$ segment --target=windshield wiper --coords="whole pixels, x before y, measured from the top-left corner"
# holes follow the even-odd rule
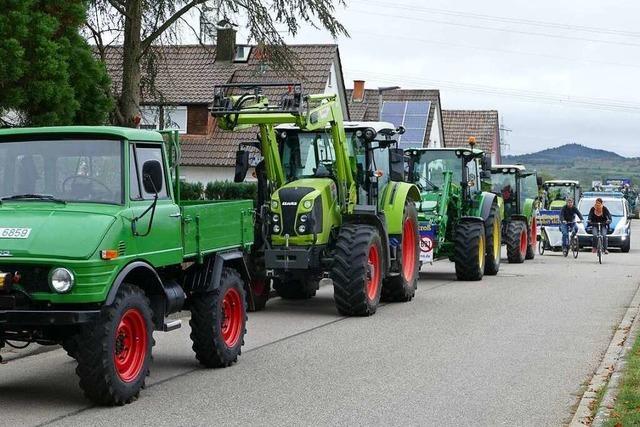
[[[4,201],[13,200],[43,200],[62,204],[66,204],[66,201],[56,198],[52,195],[36,194],[20,194],[16,195],[8,196],[0,198],[0,202]]]

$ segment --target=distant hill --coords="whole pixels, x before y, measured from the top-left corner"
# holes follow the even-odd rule
[[[523,155],[503,156],[503,163],[507,164],[520,163],[531,169],[537,170],[544,179],[576,179],[581,182],[583,189],[589,189],[593,180],[600,180],[609,177],[630,177],[635,185],[640,185],[640,158],[627,158],[613,152],[599,149],[595,149],[578,144],[567,144],[561,146]]]

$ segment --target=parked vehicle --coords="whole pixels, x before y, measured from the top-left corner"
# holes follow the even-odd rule
[[[527,171],[523,165],[494,165],[491,169],[491,187],[494,194],[502,197],[503,202],[503,219],[502,228],[503,240],[506,244],[508,261],[512,263],[522,263],[526,259],[534,259],[537,239],[536,205],[538,200],[538,183],[536,171]]]
[[[137,397],[149,373],[154,331],[170,331],[181,327],[181,320],[172,320],[167,316],[185,309],[191,310],[191,337],[196,357],[206,367],[225,367],[235,362],[240,353],[246,331],[247,273],[243,260],[243,251],[253,243],[252,201],[181,202],[179,196],[179,144],[177,132],[162,133],[134,129],[96,126],[7,129],[0,131],[0,224],[0,347],[17,342],[62,345],[78,363],[76,371],[85,395],[97,404],[118,405],[129,403]]]
[[[581,192],[580,182],[572,180],[553,180],[545,181],[542,185],[543,190],[541,208],[537,213],[538,239],[542,244],[546,250],[557,252],[562,251],[562,234],[560,230],[560,211],[565,204],[567,198],[571,198],[575,201],[579,200]]]
[[[570,197],[575,201],[580,199],[581,189],[579,181],[571,180],[551,180],[549,181],[545,181],[542,186],[545,194],[545,202],[544,207],[548,210],[560,210],[566,203],[566,199]]]
[[[211,111],[221,128],[234,131],[257,124],[260,130],[258,141],[241,146],[237,158],[236,181],[243,181],[247,172],[248,146],[262,153],[263,161],[256,167],[259,189],[256,231],[259,237],[250,258],[257,285],[253,287],[257,308],[263,308],[268,298],[270,282],[282,298],[303,299],[314,296],[322,278],[332,278],[335,304],[339,313],[346,315],[370,315],[375,313],[381,298],[391,301],[410,301],[417,287],[419,246],[417,216],[414,204],[420,197],[417,186],[404,182],[404,157],[394,138],[399,131],[388,123],[350,127],[346,133],[340,104],[336,95],[303,95],[300,84],[218,85]],[[262,93],[263,89],[273,92],[283,88],[286,93],[278,95],[279,103],[272,104]]]
[[[499,272],[500,263],[502,216],[499,196],[483,190],[483,180],[488,186],[490,177],[490,157],[481,151],[473,148],[472,143],[469,148],[430,148],[405,150],[409,160],[409,180],[417,184],[421,192],[421,199],[417,205],[421,236],[421,262],[425,263],[441,258],[448,258],[455,263],[456,276],[460,280],[481,280],[484,274],[495,275]]]
[[[577,206],[586,219],[590,210],[594,205],[596,198],[600,197],[611,214],[612,220],[607,233],[608,248],[618,248],[625,253],[630,251],[631,229],[631,219],[634,215],[622,193],[616,192],[585,192]],[[586,224],[578,224],[578,239],[580,247],[591,247],[592,243],[592,236],[590,230],[586,229]]]

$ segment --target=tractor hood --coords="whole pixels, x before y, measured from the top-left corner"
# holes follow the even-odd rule
[[[63,206],[50,209],[43,209],[39,207],[30,208],[22,206],[14,208],[7,204],[0,208],[0,254],[4,257],[75,259],[86,259],[94,253],[108,230],[115,220],[115,216],[110,214],[81,211],[69,206]]]

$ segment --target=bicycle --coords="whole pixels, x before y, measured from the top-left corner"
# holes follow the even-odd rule
[[[567,225],[571,230],[569,238],[569,247],[563,247],[563,256],[567,257],[570,249],[575,260],[578,257],[580,248],[577,235],[577,231],[575,225],[576,223],[580,223],[581,221],[572,222],[562,221],[562,225]]]
[[[601,265],[602,263],[602,255],[604,251],[604,238],[602,233],[602,229],[604,225],[606,225],[608,230],[609,221],[608,220],[605,224],[601,223],[596,223],[591,226],[593,227],[597,227],[597,234],[596,239],[597,237],[596,247],[598,260]]]

